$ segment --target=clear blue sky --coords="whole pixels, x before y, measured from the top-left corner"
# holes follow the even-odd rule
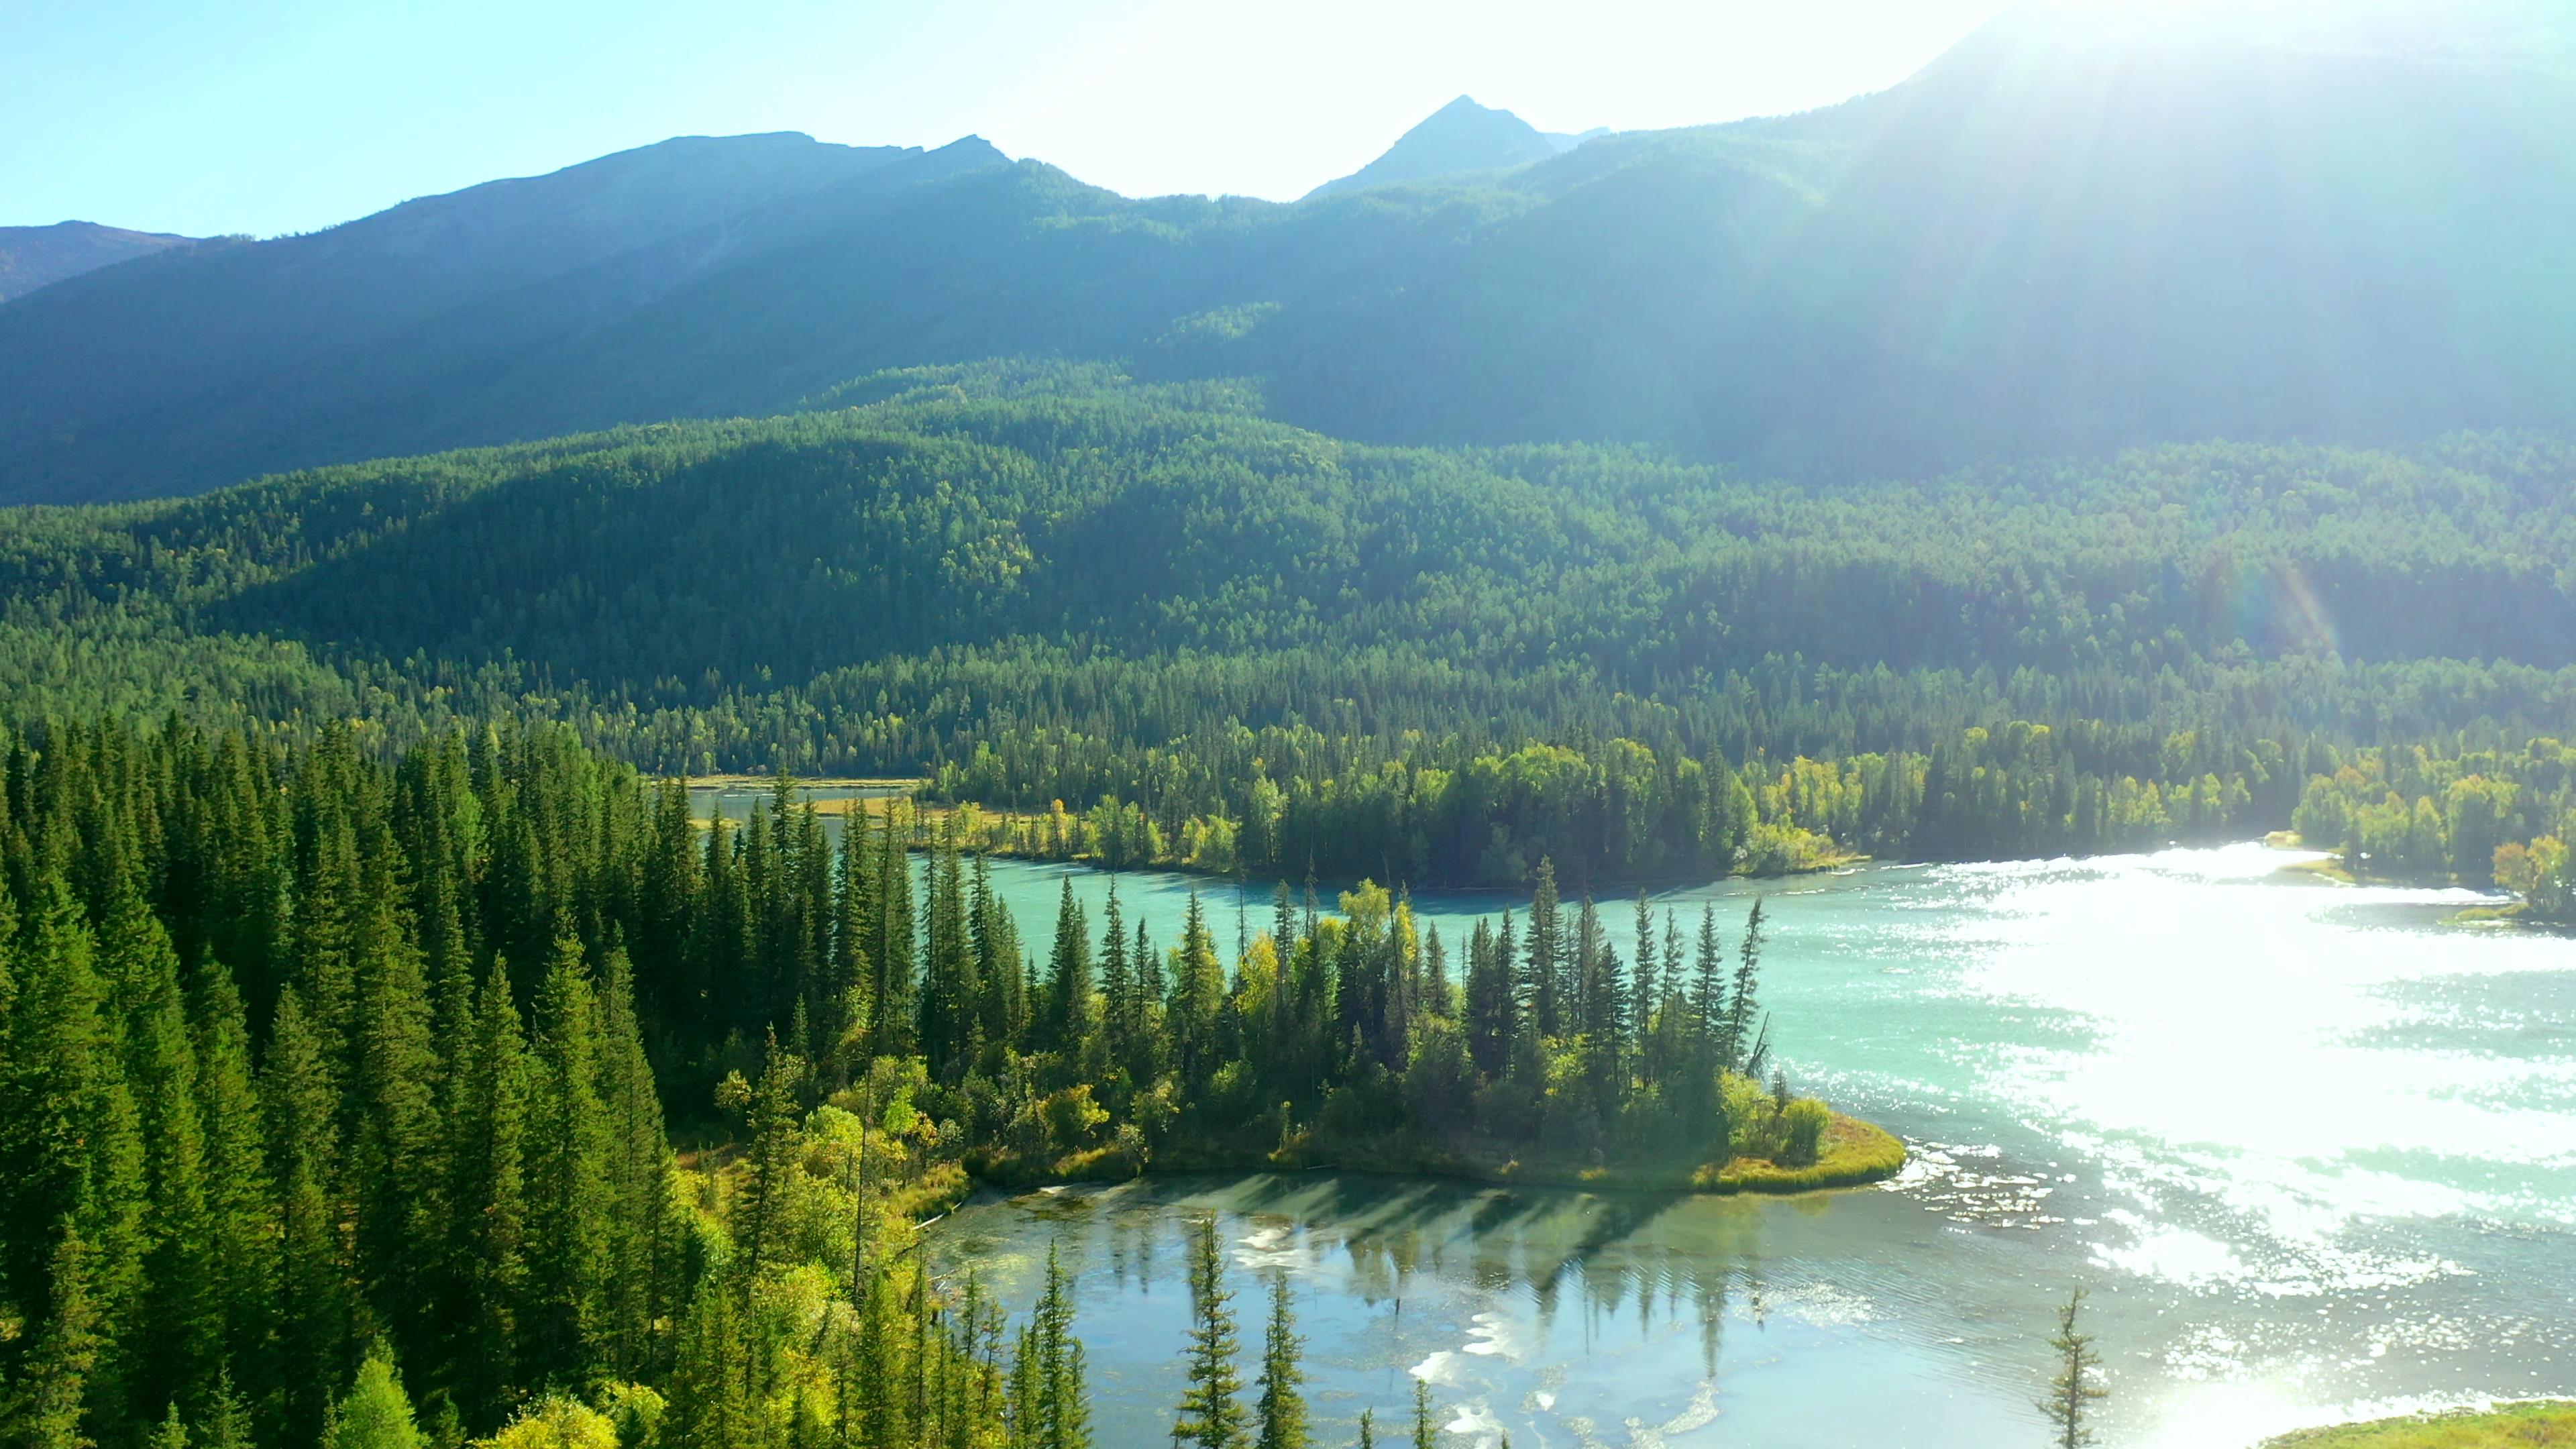
[[[1555,130],[1664,127],[1809,108],[1894,83],[2005,6],[2007,0],[1495,0],[1486,4],[1272,0],[619,0],[0,0],[0,225],[76,219],[189,234],[304,231],[495,177],[531,174],[673,135],[795,130],[850,144],[940,144],[969,133],[1126,193],[1231,192],[1285,199],[1359,166],[1415,121],[1461,92]]]

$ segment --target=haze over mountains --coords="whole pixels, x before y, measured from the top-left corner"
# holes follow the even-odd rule
[[[1389,185],[1513,169],[1554,156],[1580,138],[1556,138],[1539,131],[1509,111],[1485,108],[1463,94],[1399,138],[1393,147],[1356,173],[1323,183],[1308,193],[1305,200]]]
[[[2215,437],[2397,442],[2464,428],[2564,427],[2575,421],[2576,90],[2567,17],[2531,0],[2455,6],[2385,3],[2238,20],[2050,4],[2015,12],[1890,91],[1798,116],[1594,139],[1574,149],[1462,96],[1369,166],[1298,203],[1118,196],[971,138],[934,151],[827,146],[796,135],[684,139],[404,206],[310,237],[210,245],[75,277],[0,306],[0,501],[76,500],[189,493],[277,469],[528,438],[630,421],[787,410],[875,369],[1025,354],[1120,360],[1142,378],[1247,377],[1280,419],[1360,440],[1438,444],[1613,438],[1773,470],[1919,473],[1967,460]]]
[[[74,219],[47,226],[0,227],[0,303],[74,276],[116,263],[189,243],[190,238],[167,234],[132,231]]]

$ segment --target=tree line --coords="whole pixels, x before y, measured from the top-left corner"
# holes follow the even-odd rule
[[[942,372],[783,419],[690,422],[290,475],[186,501],[0,513],[0,680],[22,717],[164,712],[306,740],[329,719],[365,719],[379,751],[497,717],[562,720],[592,746],[659,773],[785,769],[934,776],[941,795],[1024,812],[1135,803],[1178,859],[1190,819],[1261,871],[1478,881],[1550,855],[1571,878],[1723,869],[1734,771],[1761,805],[1787,775],[1804,804],[1830,769],[1835,802],[1735,843],[1758,863],[1796,860],[1805,845],[1938,857],[2103,849],[2287,826],[2307,781],[2368,749],[2519,750],[2576,714],[2576,614],[2562,560],[2576,544],[2564,449],[2532,439],[2469,436],[2402,453],[2223,443],[1877,483],[1762,482],[1612,446],[1437,451],[1364,447],[1267,422],[1225,387],[1142,387],[1092,368]],[[1478,817],[1480,768],[1496,788],[1559,796],[1582,774],[1583,813],[1619,813],[1634,775],[1659,795],[1651,848]]]

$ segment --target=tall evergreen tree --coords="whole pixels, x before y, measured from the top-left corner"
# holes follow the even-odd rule
[[[345,1369],[351,1348],[350,1307],[343,1291],[347,1266],[340,1239],[345,1210],[331,1189],[339,1179],[335,1124],[337,1097],[325,1059],[323,1036],[307,1015],[301,991],[291,986],[281,994],[261,1079],[267,1130],[267,1155],[280,1216],[278,1352],[293,1370],[283,1374],[277,1422],[285,1439],[307,1442],[319,1434],[328,1402],[327,1383]]]
[[[1198,1449],[1245,1449],[1247,1438],[1239,1392],[1238,1345],[1214,1218],[1201,1218],[1193,1227],[1190,1281],[1193,1321],[1186,1358],[1187,1381],[1173,1430],[1174,1443]]]
[[[1089,1033],[1092,986],[1092,963],[1085,913],[1073,894],[1069,874],[1062,884],[1053,947],[1050,954],[1045,999],[1034,1044],[1041,1052],[1076,1053]]]
[[[1301,1387],[1306,1378],[1302,1366],[1303,1338],[1296,1333],[1289,1281],[1284,1273],[1272,1278],[1270,1314],[1267,1325],[1257,1401],[1255,1449],[1306,1449],[1311,1442],[1306,1407]]]
[[[449,1225],[446,1321],[453,1335],[448,1351],[451,1395],[470,1423],[494,1428],[518,1381],[522,1296],[526,1290],[528,1206],[525,1193],[524,1158],[529,1092],[527,1050],[505,963],[496,957],[477,993],[473,1031],[449,1114],[449,1200],[454,1206]]]
[[[206,1256],[213,1306],[221,1321],[220,1361],[234,1366],[222,1379],[215,1402],[240,1415],[248,1411],[235,1395],[237,1386],[254,1396],[263,1395],[273,1383],[279,1220],[262,1138],[262,1120],[243,1005],[223,964],[210,958],[196,970],[193,1036],[198,1064],[199,1117],[204,1133]],[[213,1434],[199,1436],[212,1446]]]
[[[1719,1041],[1720,1062],[1731,1069],[1758,1070],[1758,1065],[1750,1060],[1754,1045],[1752,1035],[1757,1018],[1759,963],[1767,932],[1763,899],[1757,896],[1748,914]]]
[[[559,941],[537,996],[525,1146],[529,1304],[520,1327],[527,1354],[522,1367],[536,1383],[585,1384],[603,1357],[612,1245],[611,1139],[598,1081],[599,1024],[593,992],[577,940]]]

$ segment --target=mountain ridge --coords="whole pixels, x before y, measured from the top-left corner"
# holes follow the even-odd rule
[[[791,175],[714,177],[650,231],[617,229],[618,207],[557,179],[558,210],[511,233],[545,245],[477,273],[408,256],[276,299],[232,282],[273,262],[423,234],[418,212],[279,243],[206,247],[68,282],[0,307],[0,500],[64,500],[192,491],[275,469],[524,439],[661,418],[773,413],[873,371],[1021,356],[1116,361],[1149,379],[1252,378],[1279,419],[1365,442],[1484,445],[1610,439],[1785,473],[1923,473],[1964,463],[2214,437],[2392,444],[2470,428],[2576,429],[2576,286],[2551,239],[2576,232],[2576,82],[2461,31],[2500,61],[2365,52],[2226,32],[2137,48],[2100,45],[2022,12],[1978,33],[1893,89],[1794,116],[1598,137],[1572,150],[1464,98],[1443,111],[1504,120],[1547,153],[1511,169],[1271,203],[1232,197],[1125,198],[971,138],[936,151],[831,149],[796,135],[741,142]],[[491,235],[452,197],[442,226],[492,251]],[[2485,0],[2491,33],[2518,36],[2531,8]],[[655,165],[730,153],[708,138],[645,157]]]
[[[178,235],[124,229],[81,220],[67,220],[49,225],[0,227],[0,304],[102,267],[167,250],[196,244],[200,239]]]

